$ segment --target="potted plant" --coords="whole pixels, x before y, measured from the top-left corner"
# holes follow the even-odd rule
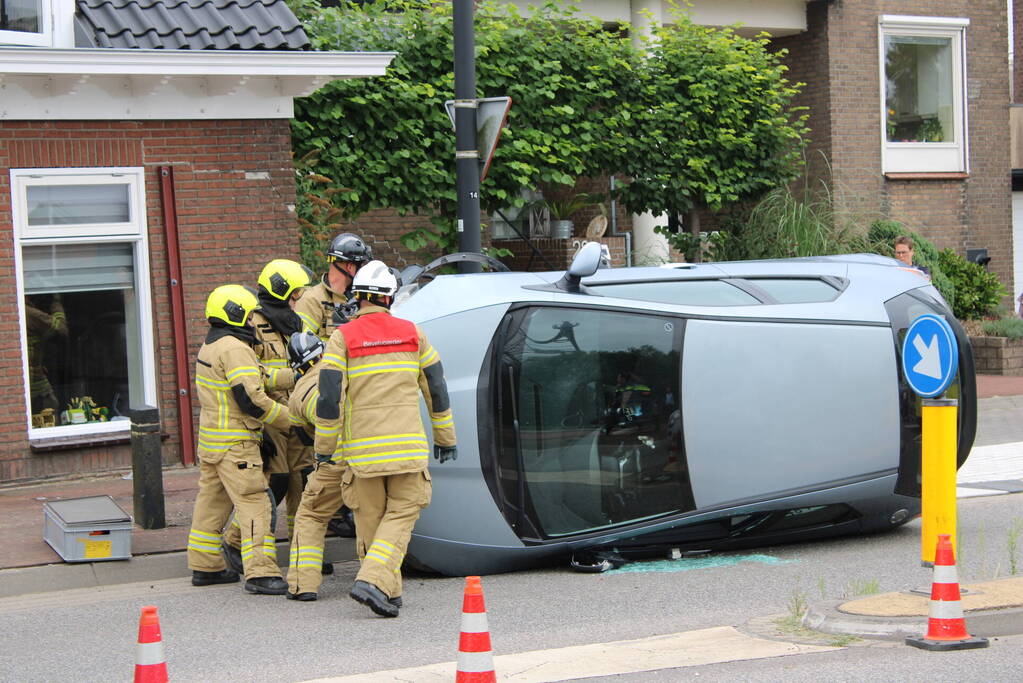
[[[571,216],[583,209],[593,206],[602,205],[602,199],[600,195],[584,193],[576,193],[561,199],[543,199],[540,203],[542,207],[547,209],[550,219],[550,236],[554,238],[567,239],[573,236],[574,225]]]

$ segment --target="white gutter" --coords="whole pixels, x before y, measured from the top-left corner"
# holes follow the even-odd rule
[[[45,75],[85,74],[94,75],[139,75],[158,74],[172,76],[242,75],[249,76],[332,76],[338,78],[383,75],[396,53],[390,52],[240,51],[153,50],[88,48],[59,49],[41,48],[0,48],[0,74]]]
[[[389,52],[218,51],[79,48],[0,47],[0,120],[63,120],[292,118],[294,97],[308,96],[330,81],[383,75],[397,53]]]

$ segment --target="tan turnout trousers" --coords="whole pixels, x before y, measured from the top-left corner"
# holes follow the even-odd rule
[[[196,358],[195,383],[200,406],[197,455],[200,461],[200,480],[188,543],[188,560],[191,570],[218,571],[226,566],[220,554],[220,535],[234,505],[240,530],[243,568],[247,579],[280,575],[270,523],[272,512],[259,449],[260,433],[265,425],[287,430],[290,425],[287,408],[268,397],[263,389],[264,375],[254,351],[238,332],[212,327]]]
[[[328,523],[342,503],[341,479],[346,467],[342,464],[328,462],[319,465],[308,481],[302,496],[291,541],[288,575],[289,592],[295,594],[319,591],[322,580],[322,568],[324,561],[324,542]]]
[[[429,505],[432,494],[432,485],[428,470],[388,475],[359,477],[349,468],[342,477],[341,493],[345,504],[353,510],[356,527],[356,545],[361,564],[356,580],[366,581],[378,587],[390,598],[400,597],[403,591],[401,566],[413,529],[422,509]]]
[[[286,453],[284,458],[277,454],[271,461],[269,469],[265,474],[268,478],[270,474],[278,472],[290,472],[286,502],[287,524],[288,539],[292,537],[295,519],[303,491],[303,478],[301,470],[312,467],[315,463],[312,447],[306,446],[292,433],[285,434],[277,430],[268,428],[265,433],[272,439],[277,453]],[[225,542],[236,548],[240,547],[240,533],[237,518],[233,517],[223,536]],[[276,529],[270,529],[271,533],[276,533]]]
[[[188,565],[191,570],[214,572],[225,569],[225,564],[220,548],[220,533],[234,508],[241,540],[241,549],[246,579],[281,575],[276,560],[276,546],[269,525],[271,510],[258,445],[254,440],[235,443],[222,457],[200,452],[200,476],[188,546]]]

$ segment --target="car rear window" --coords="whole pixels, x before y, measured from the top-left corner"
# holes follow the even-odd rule
[[[826,281],[814,278],[746,278],[746,281],[765,291],[779,303],[786,304],[820,302],[832,301],[840,293],[837,289]]]
[[[721,280],[682,280],[677,281],[640,282],[594,285],[589,288],[604,296],[678,305],[715,306],[731,306],[756,305],[761,302],[752,295],[729,283]]]

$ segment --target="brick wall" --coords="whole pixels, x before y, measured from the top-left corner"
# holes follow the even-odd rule
[[[984,374],[1012,376],[1023,376],[1023,340],[1000,337],[970,337],[977,374]]]
[[[942,248],[950,247],[965,255],[966,248],[987,247],[992,258],[990,267],[1012,291],[1013,263],[1009,183],[1007,21],[1005,0],[907,1],[865,0],[808,3],[808,33],[776,41],[777,46],[790,48],[791,78],[809,83],[799,102],[810,107],[811,145],[809,158],[813,172],[826,176],[817,158],[822,151],[830,162],[832,191],[838,206],[856,216],[864,226],[879,216],[903,221]],[[881,124],[877,17],[884,14],[970,18],[966,34],[967,58],[967,111],[969,131],[969,177],[964,180],[887,180],[881,170]]]
[[[254,283],[261,267],[273,257],[297,257],[297,230],[290,206],[295,202],[288,121],[243,121],[57,122],[0,122],[0,273],[7,291],[15,292],[9,168],[144,166],[151,276],[151,287],[159,406],[165,439],[163,453],[165,463],[180,462],[173,339],[165,241],[157,167],[173,166],[183,275],[182,286],[186,308],[189,372],[207,326],[203,316],[205,298],[212,287],[229,282]],[[84,448],[36,453],[29,448],[22,386],[22,345],[14,296],[0,301],[0,366],[4,375],[15,379],[16,388],[3,394],[0,427],[6,437],[0,445],[0,482],[130,467],[130,449],[125,445]]]
[[[788,68],[786,76],[791,83],[804,83],[799,95],[793,101],[794,106],[806,107],[808,116],[807,125],[809,129],[806,156],[809,177],[827,177],[829,172],[827,166],[832,142],[831,119],[832,114],[830,84],[831,80],[829,59],[828,4],[821,2],[812,2],[807,4],[807,32],[773,40],[772,48],[789,52],[782,60]]]

